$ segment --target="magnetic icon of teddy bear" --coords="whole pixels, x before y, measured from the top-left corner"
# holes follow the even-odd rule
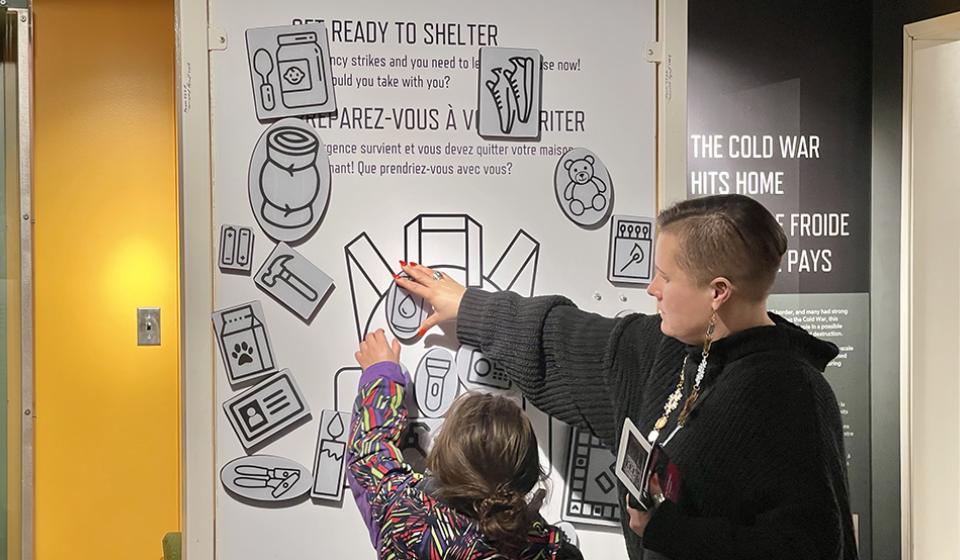
[[[601,161],[591,151],[581,148],[576,148],[566,153],[559,162],[555,174],[555,185],[558,202],[567,217],[579,225],[589,227],[600,225],[608,216],[612,205],[613,191],[609,173]]]
[[[607,201],[604,195],[607,189],[606,184],[594,175],[594,166],[595,158],[589,154],[581,159],[568,160],[563,164],[568,173],[570,180],[564,192],[564,200],[568,201],[571,212],[578,216],[582,215],[587,207],[600,212],[606,207]]]

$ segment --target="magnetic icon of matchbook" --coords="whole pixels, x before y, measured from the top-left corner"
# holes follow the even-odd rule
[[[289,117],[275,123],[262,134],[253,151],[248,172],[248,193],[252,211],[258,223],[265,233],[274,240],[295,243],[306,239],[317,229],[325,214],[330,196],[331,173],[326,149],[316,130],[303,120]]]
[[[310,322],[321,305],[326,294],[334,287],[332,279],[299,253],[283,243],[279,243],[255,275],[255,284],[306,322]]]
[[[321,23],[310,23],[301,25],[254,28],[246,30],[247,54],[257,118],[261,121],[283,117],[311,115],[337,111],[332,78],[330,51],[325,26]]]
[[[542,56],[538,50],[495,47],[480,48],[480,64],[478,90],[479,115],[478,132],[481,137],[513,139],[538,139],[540,135]]]
[[[615,215],[611,221],[610,244],[608,262],[608,280],[612,283],[641,284],[648,284],[652,281],[653,273],[653,254],[654,220],[649,218],[631,216]]]

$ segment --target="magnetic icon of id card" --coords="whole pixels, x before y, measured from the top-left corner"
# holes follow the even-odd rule
[[[641,435],[638,429],[629,418],[625,418],[618,449],[615,473],[633,498],[644,509],[650,509],[650,502],[647,493],[647,470],[651,447],[650,443]]]

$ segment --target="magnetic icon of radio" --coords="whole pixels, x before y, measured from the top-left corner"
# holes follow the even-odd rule
[[[463,385],[469,389],[474,389],[480,387],[494,389],[509,390],[512,386],[510,379],[502,369],[487,358],[476,348],[467,345],[461,345],[457,352],[455,359],[455,367],[458,377]]]

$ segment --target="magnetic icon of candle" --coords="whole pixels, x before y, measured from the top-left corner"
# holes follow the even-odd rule
[[[345,462],[346,443],[350,417],[349,413],[323,409],[320,422],[314,469],[314,484],[310,494],[312,498],[336,501],[342,500],[344,488]]]

